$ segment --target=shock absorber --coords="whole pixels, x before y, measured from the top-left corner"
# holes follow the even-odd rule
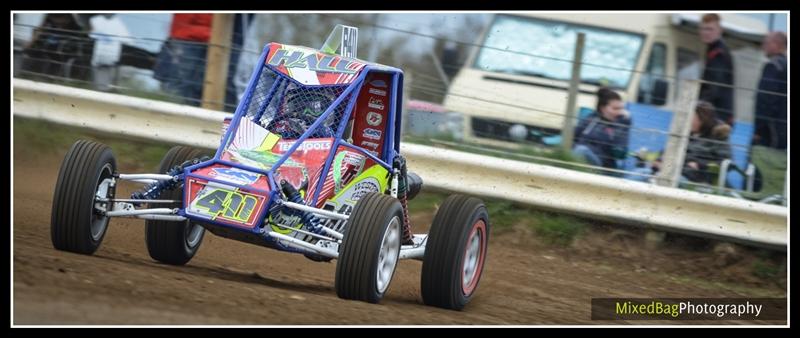
[[[186,167],[200,163],[209,159],[209,157],[205,156],[203,157],[185,161],[184,163],[175,166],[165,173],[169,175],[174,177],[168,180],[160,180],[149,184],[140,190],[133,193],[132,192],[131,199],[141,199],[143,200],[156,198],[165,190],[171,190],[179,187],[183,183],[182,176],[182,172]]]
[[[289,212],[295,216],[299,216],[308,229],[315,234],[321,234],[322,230],[319,219],[309,212],[293,209]],[[283,192],[289,201],[298,204],[305,204],[300,193],[295,187],[285,180],[281,180],[280,184]]]
[[[399,181],[398,193],[397,197],[401,203],[403,211],[403,237],[402,244],[407,245],[413,244],[410,220],[408,213],[408,205],[407,201],[408,187],[407,169],[406,160],[400,155],[395,157],[394,164],[395,168],[399,168],[400,172],[399,177],[400,183]]]

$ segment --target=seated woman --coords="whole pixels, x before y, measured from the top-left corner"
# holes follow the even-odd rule
[[[585,159],[590,164],[612,169],[618,169],[617,160],[624,159],[626,155],[631,122],[628,112],[624,110],[624,105],[620,95],[608,88],[600,88],[597,94],[597,109],[593,114],[580,121],[575,130],[575,144],[572,151],[575,156]]]
[[[692,119],[689,142],[687,146],[683,170],[682,168],[680,183],[683,184],[689,182],[708,184],[714,184],[718,174],[710,170],[711,165],[718,165],[723,160],[731,157],[730,145],[728,141],[731,130],[730,126],[717,118],[713,105],[701,100],[697,105]],[[659,158],[648,167],[640,168],[635,171],[640,175],[632,174],[627,176],[630,180],[647,181],[649,175],[653,175],[660,169],[661,159]]]
[[[728,141],[731,129],[728,124],[720,120],[716,116],[714,106],[707,102],[701,101],[696,108],[691,127],[691,136],[687,147],[682,176],[690,182],[713,184],[718,175],[709,171],[710,165],[718,165],[723,160],[731,157],[730,145]]]

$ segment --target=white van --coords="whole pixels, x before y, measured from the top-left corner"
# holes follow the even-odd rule
[[[595,93],[601,84],[618,90],[626,101],[650,105],[666,110],[674,110],[679,83],[676,79],[701,77],[706,47],[699,39],[697,29],[702,14],[628,13],[553,13],[516,14],[496,14],[477,42],[480,47],[473,48],[466,64],[452,80],[444,104],[450,110],[464,114],[464,137],[469,141],[504,146],[515,145],[509,131],[526,131],[526,141],[537,142],[537,135],[558,135],[561,131],[568,98],[568,89],[577,32],[586,34],[577,108],[594,109],[596,104]],[[760,49],[761,40],[768,31],[765,24],[753,18],[724,12],[721,16],[725,41],[734,56],[735,86],[756,89],[765,58]],[[736,121],[752,122],[755,91],[736,88],[734,105]]]

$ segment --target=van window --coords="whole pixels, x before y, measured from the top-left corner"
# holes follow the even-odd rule
[[[677,51],[676,88],[674,94],[676,100],[680,91],[681,80],[688,79],[699,79],[701,72],[701,63],[699,54],[695,51],[683,48],[678,48]]]
[[[637,102],[641,103],[657,105],[663,105],[667,98],[658,96],[664,94],[657,94],[657,85],[656,80],[665,80],[666,70],[666,60],[667,52],[665,43],[654,43],[652,47],[646,68],[646,72],[642,74],[640,81]]]
[[[615,88],[626,89],[632,74],[629,70],[634,69],[643,41],[642,35],[562,22],[504,15],[497,15],[491,26],[473,67],[481,70],[513,74],[535,76],[565,81],[570,79],[574,50],[578,32],[586,33],[583,61],[597,66],[581,65],[581,81],[584,83],[606,85]]]

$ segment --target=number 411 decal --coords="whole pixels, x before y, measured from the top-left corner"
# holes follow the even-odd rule
[[[233,191],[216,188],[210,188],[211,190],[207,192],[201,191],[201,195],[194,203],[197,209],[205,209],[205,213],[210,216],[212,220],[218,217],[229,219],[244,223],[248,221],[252,213],[257,202],[257,198],[250,195],[243,194]]]

